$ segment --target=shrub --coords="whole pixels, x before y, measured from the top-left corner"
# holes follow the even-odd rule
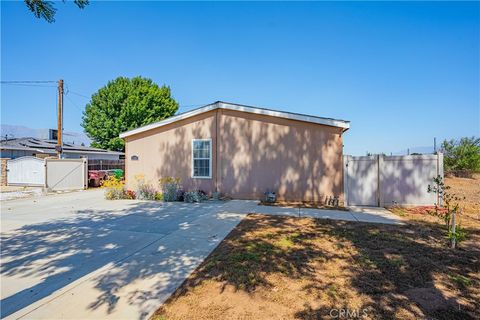
[[[155,188],[149,183],[144,182],[140,182],[138,185],[137,190],[137,199],[144,200],[155,200],[157,192]]]
[[[208,197],[204,191],[198,190],[194,190],[196,191],[189,191],[184,193],[184,202],[188,202],[190,203],[197,202],[201,202],[209,199],[208,198]]]
[[[183,189],[179,189],[178,191],[177,189],[177,201],[184,201],[184,197],[185,191]]]
[[[180,178],[166,177],[164,177],[159,180],[159,182],[163,195],[163,200],[167,202],[176,201],[178,201],[181,197]]]
[[[464,175],[468,176],[475,172],[480,172],[480,138],[472,137],[464,137],[457,141],[455,140],[445,140],[442,144],[442,150],[444,153],[444,159],[445,171],[458,175]]]
[[[162,201],[163,199],[163,194],[160,192],[156,192],[155,196],[155,200],[158,201]]]
[[[106,189],[105,192],[105,198],[108,200],[114,200],[123,199],[124,197],[125,192],[124,183],[122,180],[118,179],[114,176],[109,176],[108,179],[103,182],[102,187]]]
[[[136,195],[135,191],[131,190],[126,190],[125,194],[124,195],[124,199],[129,199],[131,200],[136,199]]]

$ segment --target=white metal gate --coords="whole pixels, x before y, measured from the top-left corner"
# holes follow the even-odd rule
[[[7,161],[7,183],[10,185],[40,186],[45,186],[45,164],[44,160],[34,157],[27,156]]]

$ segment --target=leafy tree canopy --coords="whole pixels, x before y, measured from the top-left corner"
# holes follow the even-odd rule
[[[82,126],[87,134],[92,140],[92,146],[111,150],[120,151],[124,150],[124,140],[118,137],[120,133],[164,119],[173,115],[178,109],[178,104],[171,96],[171,92],[169,87],[165,86],[160,87],[151,80],[146,78],[138,77],[130,78],[120,77],[112,81],[92,95],[91,101],[86,106],[82,119],[83,119]]]
[[[25,3],[28,9],[33,13],[36,18],[43,19],[50,23],[54,22],[55,20],[54,18],[57,10],[54,6],[54,2],[46,0],[24,0]],[[89,4],[89,0],[74,0],[73,2],[81,9],[82,9]],[[64,2],[66,0],[61,0]]]
[[[480,138],[472,137],[465,137],[458,140],[445,140],[442,144],[442,149],[444,153],[444,159],[445,171],[459,171],[480,172]]]

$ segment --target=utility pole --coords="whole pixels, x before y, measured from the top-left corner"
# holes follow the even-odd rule
[[[438,153],[437,152],[437,151],[436,136],[435,138],[434,136],[434,154]]]
[[[57,122],[58,120],[57,144],[56,149],[58,157],[59,159],[60,157],[61,159],[63,150],[62,151],[63,145],[62,139],[63,127],[63,86],[64,82],[61,78],[58,82],[58,117]]]

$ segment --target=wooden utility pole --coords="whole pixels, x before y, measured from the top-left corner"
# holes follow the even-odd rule
[[[59,158],[61,158],[63,145],[62,139],[63,127],[63,86],[64,82],[61,78],[58,82],[58,124],[57,141],[57,145],[56,149],[58,157]]]

